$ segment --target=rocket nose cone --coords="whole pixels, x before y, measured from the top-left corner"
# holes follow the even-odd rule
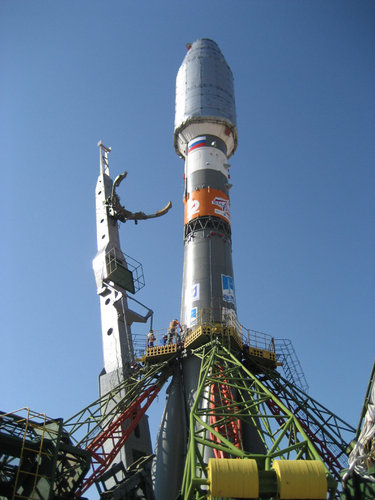
[[[215,47],[219,50],[220,50],[217,43],[213,40],[208,38],[200,38],[193,42],[192,47],[201,47],[203,46],[210,47],[208,46]]]
[[[190,139],[202,133],[210,133],[219,137],[224,134],[223,139],[227,146],[228,158],[236,148],[237,140],[235,103],[232,72],[216,42],[207,38],[201,38],[192,43],[178,71],[176,82],[176,97],[174,143],[177,154],[184,157],[185,145]],[[205,129],[191,126],[188,132],[187,129],[190,125],[205,122],[222,124],[223,130]],[[227,140],[226,134],[231,136],[230,140]],[[229,129],[230,134],[226,133]]]
[[[216,57],[220,57],[224,61],[224,57],[217,43],[210,39],[206,38],[202,38],[193,42],[192,44],[190,43],[187,44],[187,48],[188,50],[185,59],[189,57],[194,57],[194,54],[200,53],[205,56],[211,56],[216,54]]]

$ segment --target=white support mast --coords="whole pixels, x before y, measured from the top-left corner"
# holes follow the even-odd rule
[[[118,228],[118,222],[115,215],[111,214],[108,206],[108,202],[113,194],[113,182],[110,176],[108,158],[111,148],[103,145],[101,140],[98,144],[100,152],[100,172],[96,187],[97,254],[93,261],[93,265],[97,289],[100,301],[102,336],[104,367],[99,378],[100,397],[109,392],[127,377],[135,360],[131,329],[131,323],[136,322],[145,323],[152,315],[152,311],[148,308],[145,317],[128,308],[127,290],[134,292],[134,286],[133,277],[124,255],[121,251]],[[136,435],[131,436],[117,458],[116,462],[122,462],[126,469],[141,456],[152,454],[152,447],[147,417],[140,422]]]

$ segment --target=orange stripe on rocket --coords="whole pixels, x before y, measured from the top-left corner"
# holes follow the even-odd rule
[[[204,216],[215,216],[223,219],[230,224],[230,205],[229,198],[222,191],[209,187],[196,190],[191,193],[184,199],[185,211],[185,224],[197,217]]]

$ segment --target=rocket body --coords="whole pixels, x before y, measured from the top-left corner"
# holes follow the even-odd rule
[[[232,259],[229,191],[230,187],[228,159],[237,147],[237,135],[232,73],[216,43],[208,39],[199,39],[191,45],[178,72],[176,83],[176,103],[174,144],[177,154],[185,160],[184,179],[184,261],[180,323],[186,331],[195,325],[207,322],[232,323],[236,318],[236,311]],[[186,425],[182,416],[188,416],[194,403],[200,368],[200,360],[186,352],[167,392],[168,397],[157,441],[154,475],[155,500],[174,500],[178,494],[179,488],[175,484],[181,484],[184,470],[184,459],[186,452]],[[178,397],[179,387],[182,391],[182,397]],[[170,477],[176,478],[173,485]]]
[[[231,235],[229,191],[230,187],[228,158],[233,154],[237,145],[237,133],[232,73],[216,43],[208,39],[200,39],[193,43],[178,72],[176,84],[176,105],[174,143],[177,154],[185,160],[184,185],[184,264],[180,323],[188,328],[200,322],[210,321],[226,323],[234,318],[236,313],[231,246]]]

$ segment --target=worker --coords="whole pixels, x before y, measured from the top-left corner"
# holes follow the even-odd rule
[[[147,336],[147,341],[148,347],[154,347],[154,343],[156,339],[155,338],[155,334],[154,336],[153,330],[150,330]]]
[[[177,319],[175,319],[170,322],[168,333],[168,342],[169,344],[173,342],[173,340],[174,338],[176,343],[177,331],[177,327],[179,326],[181,332],[182,330],[181,326],[179,323]]]
[[[133,362],[130,366],[131,371],[133,372],[137,372],[140,368],[140,367],[139,363],[135,362]]]

